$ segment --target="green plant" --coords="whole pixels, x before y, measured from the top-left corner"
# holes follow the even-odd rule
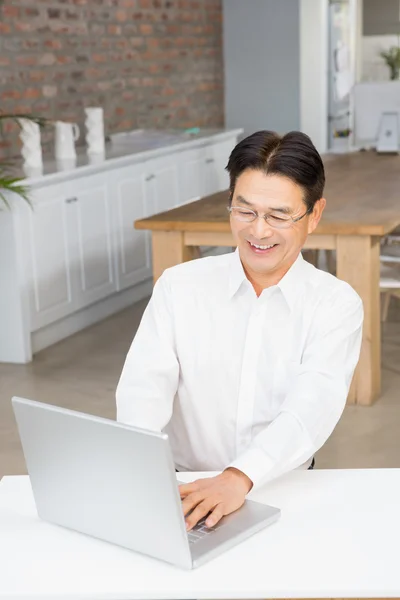
[[[4,192],[8,191],[14,193],[22,198],[30,204],[31,204],[29,199],[27,186],[24,185],[20,182],[24,179],[13,177],[8,175],[4,169],[4,162],[3,165],[0,165],[0,197],[6,207],[9,209],[10,205],[6,198]]]
[[[400,69],[400,46],[392,46],[386,51],[381,51],[380,55],[385,61],[390,70],[390,76],[391,80],[395,80],[399,79]]]
[[[18,177],[14,177],[7,172],[7,168],[11,165],[6,162],[0,163],[0,198],[6,207],[11,208],[4,193],[7,191],[17,195],[30,204],[28,187],[23,184],[23,178]],[[27,119],[37,123],[41,128],[46,124],[47,120],[41,117],[24,114],[4,114],[0,114],[0,131],[3,135],[3,122],[6,120],[13,120],[20,127],[19,119]]]

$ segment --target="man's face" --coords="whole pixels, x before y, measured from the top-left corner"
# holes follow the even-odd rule
[[[240,253],[241,260],[246,271],[256,275],[267,275],[287,271],[296,259],[303,246],[308,235],[316,228],[325,205],[325,200],[321,199],[316,204],[312,213],[304,217],[296,223],[290,222],[290,226],[286,228],[276,228],[264,219],[258,218],[250,223],[240,221],[231,216],[230,220],[232,232]],[[301,187],[286,177],[275,175],[267,175],[258,170],[248,169],[241,174],[237,180],[232,200],[232,207],[246,208],[255,212],[259,215],[269,214],[285,218],[289,216],[295,219],[308,211],[303,199],[304,193]],[[253,245],[269,247],[266,249],[259,249]]]

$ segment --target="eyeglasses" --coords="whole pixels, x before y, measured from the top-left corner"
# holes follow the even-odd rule
[[[262,215],[258,215],[258,213],[252,210],[242,207],[230,206],[226,208],[233,218],[239,221],[249,223],[253,222],[258,218],[263,218],[271,227],[280,229],[289,228],[295,223],[299,221],[312,211],[312,209],[308,209],[304,214],[296,218],[294,218],[289,215],[278,215],[269,213]]]

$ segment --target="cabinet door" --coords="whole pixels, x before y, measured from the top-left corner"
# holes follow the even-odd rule
[[[205,171],[204,178],[206,191],[206,195],[212,194],[229,188],[229,176],[226,170],[230,154],[234,148],[235,142],[234,140],[229,140],[211,145],[207,148],[205,160]]]
[[[72,194],[68,201],[73,205],[76,219],[74,230],[69,233],[74,241],[74,260],[75,270],[78,275],[76,279],[76,308],[79,309],[105,298],[117,290],[113,271],[110,204],[106,181],[104,175],[95,175],[88,177],[76,179],[70,189]]]
[[[181,205],[198,199],[205,195],[204,180],[206,169],[205,159],[206,155],[206,151],[204,147],[202,148],[197,148],[180,152],[177,156],[177,160],[179,180],[179,204]]]
[[[167,157],[163,157],[149,161],[146,167],[145,182],[146,188],[146,204],[150,214],[154,214],[166,211],[178,206],[180,202],[178,173],[177,154],[174,154]]]
[[[33,210],[27,209],[21,218],[21,229],[22,251],[26,268],[26,276],[30,306],[30,331],[35,331],[72,313],[74,309],[72,286],[73,277],[71,259],[71,247],[68,233],[71,208],[62,186],[55,185],[36,190],[30,193],[33,206]]]
[[[146,198],[145,163],[141,163],[132,167],[124,167],[116,171],[113,186],[115,197],[114,207],[116,212],[115,217],[117,260],[117,285],[119,290],[132,286],[146,279],[151,277],[151,262],[150,258],[151,252],[149,232],[134,229],[134,222],[149,215],[150,211],[146,204]]]

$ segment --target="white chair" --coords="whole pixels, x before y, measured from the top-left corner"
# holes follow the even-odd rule
[[[382,242],[380,259],[381,263],[380,272],[380,290],[382,294],[382,321],[385,322],[387,318],[390,302],[392,297],[400,298],[400,235],[388,235]]]

